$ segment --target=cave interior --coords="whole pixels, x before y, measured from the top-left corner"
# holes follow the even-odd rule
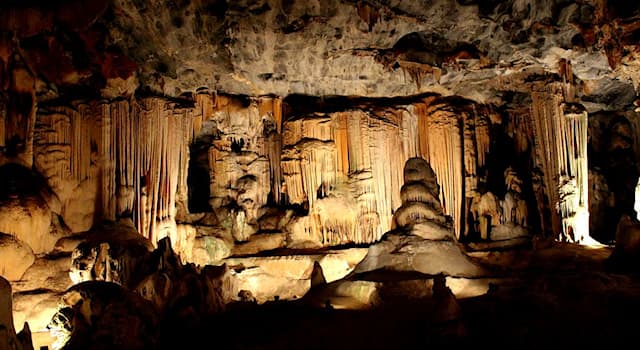
[[[336,349],[483,345],[534,348],[635,342],[640,316],[640,2],[604,0],[93,0],[6,0],[0,3],[0,349],[162,349],[215,347],[225,349]]]

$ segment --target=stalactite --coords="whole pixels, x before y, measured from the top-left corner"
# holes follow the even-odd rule
[[[369,134],[366,132],[369,130],[368,117],[365,113],[355,110],[347,120],[349,157],[349,172],[355,172],[370,168],[371,166],[370,153],[365,151],[368,149],[369,141]]]
[[[363,2],[357,2],[357,13],[360,18],[367,24],[369,32],[371,32],[376,23],[380,20],[380,14],[376,8],[367,3]]]
[[[282,138],[280,134],[276,133],[270,133],[265,141],[267,150],[267,156],[269,163],[270,187],[274,202],[277,203],[281,203],[281,196],[282,190],[281,188],[283,179],[282,178],[281,160],[282,154]]]
[[[588,179],[587,156],[587,114],[581,106],[562,103],[563,99],[562,90],[552,86],[541,92],[536,91],[532,92],[532,112],[535,128],[536,159],[541,165],[544,175],[544,182],[551,205],[556,206],[556,210],[551,212],[552,228],[564,240],[579,242],[583,241],[589,237],[588,228]],[[539,203],[539,210],[543,209]]]
[[[534,128],[531,115],[531,108],[523,108],[519,109],[511,109],[506,111],[510,116],[510,121],[507,127],[507,133],[514,139],[515,150],[517,154],[522,155],[528,154],[528,152],[533,151],[530,148],[533,143],[534,133]]]
[[[138,146],[137,141],[139,140],[134,140],[132,134],[135,132],[140,132],[134,118],[129,111],[131,107],[127,101],[119,101],[112,104],[111,113],[111,117],[112,123],[115,123],[115,142],[112,147],[115,154],[116,166],[117,196],[116,215],[119,216],[126,212],[133,213],[134,199],[134,187],[135,183],[134,170],[134,157]]]
[[[4,143],[6,147],[5,155],[10,158],[28,167],[33,165],[34,156],[33,152],[34,130],[36,119],[36,77],[25,62],[21,55],[14,53],[9,59],[7,70],[9,74],[6,84],[8,98],[7,105],[7,111],[5,121],[5,138]]]
[[[403,182],[402,174],[400,170],[408,157],[404,156],[402,152],[403,147],[401,143],[400,131],[397,125],[391,125],[379,119],[372,119],[370,122],[370,157],[376,206],[379,218],[381,228],[386,231],[391,228],[391,224],[394,210],[398,208],[401,204],[399,193]]]
[[[349,113],[344,112],[334,113],[333,120],[334,123],[332,139],[335,141],[337,156],[336,168],[337,172],[343,176],[347,176],[349,172],[349,138],[347,122],[349,118]]]
[[[459,117],[437,104],[431,104],[432,101],[428,101],[415,109],[417,113],[424,113],[418,117],[423,119],[424,126],[419,130],[426,133],[419,136],[425,139],[423,148],[427,151],[420,156],[427,160],[431,165],[437,176],[438,181],[441,185],[440,199],[445,213],[453,218],[456,235],[459,238],[462,228],[462,211],[464,203],[464,177],[463,134],[461,129]]]
[[[420,132],[418,115],[403,109],[399,111],[401,123],[401,138],[403,141],[403,154],[408,158],[417,156],[421,154],[420,145]]]
[[[435,82],[439,84],[442,73],[442,71],[440,68],[431,66],[427,64],[401,60],[398,60],[397,62],[405,75],[406,77],[407,73],[411,79],[416,85],[417,90],[420,90],[422,85],[422,80],[429,76],[432,76]]]
[[[282,143],[282,99],[277,97],[266,97],[258,99],[258,114],[262,116],[265,130],[264,142],[265,150],[264,154],[268,159],[269,163],[270,185],[270,189],[275,203],[280,203],[281,196],[282,172],[280,164],[281,163]],[[270,123],[275,124],[272,131]]]
[[[559,109],[562,97],[557,94],[541,92],[532,92],[532,116],[534,121],[535,131],[536,161],[540,163],[543,173],[543,177],[544,187],[549,200],[550,205],[557,205],[554,203],[559,203],[559,194],[556,190],[559,183],[559,163],[563,161],[558,154],[557,138],[556,133],[559,132],[555,124],[555,119],[558,119]],[[556,211],[552,210],[551,219],[551,223],[553,232],[561,232],[562,228],[561,218],[558,216]],[[544,213],[544,208],[542,203],[538,203],[538,210]]]
[[[573,81],[573,74],[571,61],[563,58],[559,60],[559,74],[562,78],[562,84],[564,100],[569,103],[575,102],[575,87]]]
[[[34,134],[35,142],[37,145],[35,155],[35,166],[48,180],[50,186],[56,192],[62,192],[63,180],[71,176],[70,162],[71,152],[71,120],[75,112],[73,109],[65,107],[54,107],[45,112],[41,113],[37,121],[36,131]]]
[[[465,113],[463,116],[463,136],[464,158],[465,184],[466,198],[471,198],[474,196],[470,193],[477,189],[477,168],[480,161],[477,152],[477,145],[475,132],[477,115],[469,115]]]
[[[214,99],[208,90],[204,89],[197,92],[195,96],[195,104],[197,109],[194,113],[193,124],[193,137],[200,133],[203,124],[202,123],[211,119],[213,115],[214,109]]]
[[[100,123],[100,134],[96,136],[97,144],[97,152],[101,160],[100,187],[100,197],[102,200],[102,204],[101,208],[104,218],[108,220],[116,220],[116,178],[115,174],[116,162],[116,153],[113,151],[116,140],[116,126],[112,117],[111,110],[111,104],[106,103],[102,103],[98,105],[99,112],[97,117]]]
[[[475,122],[475,130],[474,130],[476,150],[477,162],[477,166],[484,169],[486,162],[486,158],[489,153],[490,149],[491,140],[490,139],[489,121],[487,117],[483,115],[476,115]]]

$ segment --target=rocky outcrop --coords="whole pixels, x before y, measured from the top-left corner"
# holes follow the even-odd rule
[[[92,280],[112,282],[131,288],[139,277],[138,268],[152,249],[151,243],[146,239],[138,234],[132,224],[124,222],[104,225],[87,233],[82,241],[76,246],[71,255],[71,268],[69,274],[74,284]]]
[[[152,349],[157,348],[159,339],[158,328],[158,317],[149,301],[113,282],[94,281],[80,283],[70,288],[62,297],[63,306],[53,319],[49,327],[57,333],[60,344],[65,349],[96,349],[104,346],[127,349]]]
[[[7,280],[0,276],[0,348],[10,350],[33,350],[33,346],[31,336],[31,332],[28,323],[24,322],[24,328],[16,335],[13,319],[12,298],[12,291],[10,283]]]
[[[19,280],[28,268],[32,265],[35,260],[35,255],[29,246],[23,242],[17,240],[14,236],[0,233],[0,275],[11,281]]]
[[[60,212],[60,204],[56,195],[39,174],[28,168],[16,163],[8,163],[0,167],[0,182],[4,185],[0,191],[0,232],[10,234],[30,247],[36,255],[50,252],[53,248],[56,241],[66,234],[58,219]]]
[[[608,260],[607,263],[610,268],[620,271],[635,271],[637,268],[637,264],[640,260],[640,223],[637,219],[627,215],[622,215],[621,219],[616,228],[615,247]]]

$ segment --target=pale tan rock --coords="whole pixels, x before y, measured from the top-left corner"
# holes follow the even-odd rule
[[[57,291],[52,291],[41,289],[36,291],[20,292],[14,294],[14,323],[17,327],[25,322],[29,323],[31,328],[35,331],[46,331],[47,326],[58,309],[60,305],[60,298],[63,292]]]
[[[322,269],[325,280],[330,283],[341,279],[347,276],[355,267],[359,263],[363,260],[367,253],[367,248],[349,248],[351,249],[331,250],[324,255],[320,255],[320,257],[317,261]]]
[[[53,291],[63,291],[71,286],[72,281],[69,277],[69,272],[71,265],[71,256],[64,254],[53,255],[38,257],[32,265],[28,268],[23,276],[20,280],[13,282],[15,292],[23,292],[40,289],[46,286],[46,289]]]
[[[197,265],[203,266],[208,265],[217,265],[225,258],[231,255],[234,244],[227,239],[220,238],[215,236],[199,236],[194,239],[194,245],[192,248],[192,253],[191,262]]]
[[[311,287],[311,282],[313,278],[314,266],[319,266],[322,270],[324,282],[330,283],[347,276],[364,256],[368,250],[360,248],[342,250],[331,250],[323,254],[258,257],[227,258],[224,262],[237,272],[231,276],[236,294],[243,290],[249,291],[256,299],[259,304],[277,298],[281,300],[290,300],[299,298],[305,295]]]
[[[305,297],[305,301],[317,307],[322,307],[335,309],[362,310],[370,309],[380,305],[381,301],[379,293],[379,287],[380,283],[367,281],[338,281],[321,287],[311,292]]]
[[[29,246],[37,254],[46,253],[52,250],[56,242],[60,237],[51,234],[51,213],[45,200],[37,196],[24,198],[10,198],[0,201],[0,232],[4,232],[12,235]]]
[[[193,225],[185,224],[177,224],[173,221],[166,223],[167,225],[158,229],[158,239],[161,239],[165,237],[169,237],[172,243],[172,246],[175,251],[180,257],[182,261],[187,262],[193,261],[193,248],[197,233],[197,229]]]
[[[35,260],[35,256],[31,248],[25,243],[18,240],[14,236],[0,233],[0,276],[2,276],[10,281],[20,280],[28,268],[32,265]]]
[[[461,249],[457,244],[451,241],[434,241],[426,240],[416,236],[407,236],[391,234],[387,234],[384,240],[371,246],[365,259],[354,269],[353,273],[358,274],[377,270],[400,271],[414,271],[431,275],[442,273],[448,276],[467,277],[478,277],[483,275],[487,272],[472,261]]]
[[[232,252],[234,256],[251,255],[255,254],[259,252],[272,250],[284,247],[286,243],[286,235],[283,233],[272,233],[268,234],[259,234],[251,236],[248,242],[237,244],[234,247]]]
[[[284,300],[293,300],[298,299],[305,295],[310,290],[310,280],[306,279],[292,279],[280,276],[275,276],[261,272],[258,268],[246,270],[242,273],[234,277],[234,285],[237,289],[239,293],[244,290],[253,290],[252,293],[257,303],[261,304],[269,301]]]
[[[112,281],[128,287],[134,277],[135,268],[153,248],[149,240],[138,234],[130,221],[121,221],[116,223],[106,223],[87,233],[83,242],[77,245],[71,256],[71,267],[69,273],[71,279],[75,284],[85,281]]]

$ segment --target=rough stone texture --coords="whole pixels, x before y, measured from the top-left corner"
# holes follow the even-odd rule
[[[69,274],[74,284],[91,280],[114,282],[129,287],[140,277],[136,275],[138,266],[152,249],[151,243],[137,232],[131,223],[124,222],[99,226],[87,233],[83,242],[77,245],[71,256],[71,267]]]
[[[518,75],[527,75],[533,70],[557,72],[559,59],[572,60],[574,75],[587,84],[602,86],[585,94],[597,104],[602,95],[618,95],[615,89],[626,84],[626,92],[632,85],[631,72],[637,69],[631,53],[624,54],[620,44],[632,41],[623,36],[633,31],[621,18],[630,17],[631,13],[600,6],[598,2],[555,2],[530,4],[520,1],[481,3],[441,0],[420,2],[400,1],[371,3],[330,1],[321,3],[262,1],[256,3],[215,1],[177,3],[166,7],[163,1],[143,4],[131,1],[116,1],[113,8],[115,15],[109,31],[112,40],[140,65],[140,79],[144,85],[172,96],[204,85],[228,92],[255,95],[274,93],[282,96],[288,94],[384,96],[409,95],[426,91],[435,91],[461,95],[484,101],[493,97],[493,92],[487,86],[497,89]],[[613,28],[622,28],[622,42],[616,42]],[[439,79],[432,72],[432,67],[443,70]],[[617,19],[607,24],[607,15]],[[612,50],[604,44],[613,43]]]
[[[14,293],[14,324],[17,326],[25,322],[29,323],[34,332],[46,332],[49,323],[60,306],[60,298],[64,290],[60,291],[44,290],[43,289],[30,291]]]
[[[14,236],[0,233],[0,275],[9,280],[10,281],[15,281],[20,279],[28,268],[32,265],[35,260],[35,256],[29,246],[23,242],[17,240]]]
[[[628,215],[622,215],[619,223],[616,229],[616,233],[615,248],[608,261],[611,267],[623,271],[634,271],[640,258],[640,222]]]
[[[192,249],[192,255],[191,260],[186,260],[200,266],[209,265],[217,265],[225,258],[231,255],[233,243],[218,237],[212,236],[200,236],[195,239],[193,248]]]
[[[9,282],[0,275],[0,348],[10,350],[33,350],[33,345],[31,337],[31,332],[28,323],[23,323],[24,327],[17,335],[14,326],[12,302],[12,290]]]
[[[69,276],[71,257],[67,254],[56,254],[39,257],[35,261],[24,274],[20,280],[13,282],[14,286],[14,321],[17,326],[28,321],[33,332],[47,332],[46,327],[58,308],[60,295],[73,284]]]
[[[96,281],[88,281],[76,285],[70,288],[61,298],[65,306],[71,310],[71,326],[69,338],[65,345],[65,349],[95,349],[107,346],[130,349],[147,349],[156,347],[159,335],[157,328],[158,319],[150,302],[112,282]]]
[[[225,258],[225,263],[234,270],[233,279],[234,296],[237,301],[241,291],[248,291],[258,303],[277,300],[291,300],[301,298],[310,290],[314,276],[314,269],[317,264],[322,271],[324,282],[332,282],[346,277],[363,258],[367,249],[357,248],[329,251],[319,254],[258,257]]]
[[[449,221],[442,212],[440,203],[436,198],[439,187],[436,175],[428,162],[420,157],[413,157],[406,161],[403,171],[405,184],[402,186],[403,202],[394,215],[394,223],[398,229],[386,233],[381,241],[370,246],[366,256],[353,271],[355,275],[378,270],[385,270],[401,272],[417,272],[427,275],[434,275],[443,274],[448,276],[469,277],[476,277],[484,273],[483,268],[476,264],[463,252],[462,248],[455,239],[452,228],[447,225]],[[414,186],[419,183],[423,186]]]
[[[37,254],[47,253],[52,250],[57,240],[64,234],[64,230],[58,230],[55,226],[57,215],[60,209],[56,196],[46,184],[39,174],[27,168],[17,164],[9,163],[0,167],[0,180],[4,185],[0,193],[0,231],[12,235],[17,239],[25,243]]]
[[[231,93],[251,95],[351,95],[379,97],[409,95],[427,91],[461,95],[484,103],[500,97],[499,91],[523,89],[518,83],[538,74],[557,74],[564,62],[571,62],[573,75],[579,83],[578,93],[591,110],[614,109],[632,102],[634,86],[638,84],[637,44],[634,40],[638,10],[637,6],[601,1],[550,1],[531,4],[525,1],[487,2],[445,0],[361,2],[336,0],[320,2],[262,0],[257,2],[212,0],[180,1],[157,0],[150,2],[119,0],[110,3],[100,0],[94,5],[63,4],[47,11],[37,3],[17,8],[14,20],[2,25],[6,30],[17,33],[29,61],[40,78],[49,84],[40,84],[44,96],[50,96],[76,85],[85,86],[106,96],[130,95],[137,87],[174,97],[203,87]],[[66,6],[84,6],[84,13],[71,15]],[[7,40],[3,62],[8,60],[11,48]],[[51,31],[55,23],[66,30]]]
[[[364,260],[354,269],[353,273],[358,274],[383,269],[393,271],[415,271],[429,275],[435,275],[442,273],[449,276],[468,277],[478,277],[485,274],[482,268],[473,262],[469,257],[464,254],[459,246],[450,241],[429,241],[416,236],[408,236],[387,234],[382,241],[371,246]]]

